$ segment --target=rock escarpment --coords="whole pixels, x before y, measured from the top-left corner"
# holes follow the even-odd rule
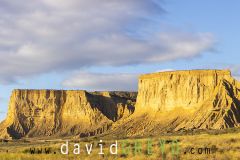
[[[233,78],[229,70],[193,70],[191,71],[182,71],[164,72],[142,75],[139,79],[139,89],[136,106],[136,112],[141,112],[146,113],[152,110],[151,116],[155,116],[154,120],[160,119],[156,127],[163,131],[173,131],[185,129],[219,129],[240,126],[240,83]]]
[[[180,71],[162,72],[143,75],[139,77],[139,81],[138,94],[135,109],[135,113],[127,119],[123,119],[114,124],[112,128],[114,134],[130,137],[133,136],[146,136],[157,135],[167,133],[191,131],[199,129],[222,129],[240,126],[240,83],[233,78],[229,70],[193,70],[189,71]]]
[[[51,90],[14,90],[10,100],[7,118],[0,125],[0,138],[9,138],[59,136],[57,137],[77,135],[81,137],[97,135],[104,133],[112,138],[116,137],[154,135],[170,132],[199,129],[222,129],[240,126],[240,83],[232,77],[229,70],[193,70],[189,71],[176,71],[147,74],[140,76],[139,81],[138,95],[132,92],[97,92],[75,91]],[[136,95],[137,100],[135,105]]]
[[[25,137],[48,136],[62,136],[75,135],[88,136],[102,133],[110,128],[112,123],[122,118],[128,117],[130,115],[134,112],[134,105],[136,97],[136,93],[132,92],[96,92],[76,91],[54,90],[14,90],[11,96],[7,118],[0,124],[0,134],[1,138],[18,138]]]

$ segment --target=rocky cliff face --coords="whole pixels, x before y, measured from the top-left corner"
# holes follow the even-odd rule
[[[164,111],[171,110],[178,107],[182,107],[186,109],[192,109],[198,107],[198,105],[202,103],[211,97],[215,89],[219,87],[223,80],[231,78],[230,71],[206,70],[199,70],[194,71],[182,71],[168,72],[164,72],[142,75],[139,79],[139,94],[137,100],[137,108],[142,110],[146,109],[154,111]]]
[[[162,133],[186,130],[203,129],[220,129],[240,126],[240,83],[233,78],[229,70],[194,70],[190,71],[184,71],[164,72],[142,75],[139,79],[139,87],[136,105],[135,106],[136,93],[126,92],[97,92],[75,91],[51,90],[14,90],[9,104],[9,110],[7,118],[0,125],[0,138],[16,138],[27,137],[50,136],[68,136],[76,135],[81,137],[97,135],[104,133],[112,138],[115,136],[119,137],[143,135],[156,135]]]
[[[128,118],[119,121],[112,126],[113,133],[126,136],[142,136],[159,135],[159,134],[179,131],[203,129],[221,129],[240,126],[240,83],[235,80],[231,75],[230,71],[226,70],[192,70],[190,71],[183,71],[163,72],[143,75],[139,77],[139,84],[137,100],[134,114]]]
[[[96,92],[76,91],[54,90],[14,90],[11,96],[8,113],[6,120],[1,123],[0,128],[0,136],[3,138],[18,138],[25,137],[48,136],[58,136],[77,135],[86,136],[99,134],[109,129],[112,123],[122,118],[127,117],[134,112],[134,105],[136,97],[136,93],[130,92]]]
[[[208,128],[219,129],[239,126],[240,122],[240,84],[231,75],[230,70],[194,70],[190,71],[163,72],[143,75],[139,78],[139,91],[136,106],[136,112],[146,112],[152,111],[151,116],[155,116],[155,120],[160,119],[157,124],[158,128],[160,123],[160,130],[166,129],[165,130],[173,131],[184,129],[210,129]]]

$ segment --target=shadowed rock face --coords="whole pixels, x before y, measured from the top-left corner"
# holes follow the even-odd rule
[[[134,112],[134,105],[136,97],[136,93],[130,92],[97,92],[75,91],[53,90],[13,90],[10,101],[8,114],[6,120],[1,123],[0,132],[1,137],[18,138],[25,137],[48,136],[55,136],[82,135],[88,136],[102,133],[110,128],[111,124],[119,119],[124,118],[130,115]]]

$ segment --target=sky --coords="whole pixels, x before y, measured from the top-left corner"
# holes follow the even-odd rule
[[[87,0],[25,0],[21,1],[15,0],[0,0],[0,117],[2,121],[7,114],[8,102],[13,89],[68,89],[101,90],[118,90],[137,91],[137,81],[139,74],[170,70],[207,69],[230,69],[234,77],[239,78],[240,58],[240,30],[239,11],[240,1],[210,0],[195,1],[191,0]]]

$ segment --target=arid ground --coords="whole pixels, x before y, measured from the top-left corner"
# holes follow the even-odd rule
[[[3,160],[22,159],[27,160],[41,160],[45,159],[47,160],[56,159],[60,160],[71,159],[122,159],[154,159],[152,160],[161,159],[182,159],[187,160],[202,159],[231,160],[240,158],[240,133],[238,129],[229,129],[218,131],[214,130],[205,132],[206,131],[200,131],[192,133],[188,132],[174,135],[165,135],[145,138],[137,137],[129,139],[114,139],[114,140],[108,137],[95,137],[80,139],[70,139],[72,138],[50,140],[32,139],[24,139],[16,141],[3,141],[0,145],[0,159]],[[118,154],[114,155],[110,154],[109,147],[111,144],[115,143],[115,140],[118,142]],[[61,145],[66,143],[67,139],[69,142],[69,154],[65,155],[61,154]],[[74,144],[80,144],[80,155],[75,155],[73,154]],[[104,155],[100,155],[98,154],[100,150],[99,143],[99,139],[103,140],[103,151]],[[93,144],[92,151],[88,156],[85,146],[87,144]],[[42,154],[38,152],[42,150]]]

